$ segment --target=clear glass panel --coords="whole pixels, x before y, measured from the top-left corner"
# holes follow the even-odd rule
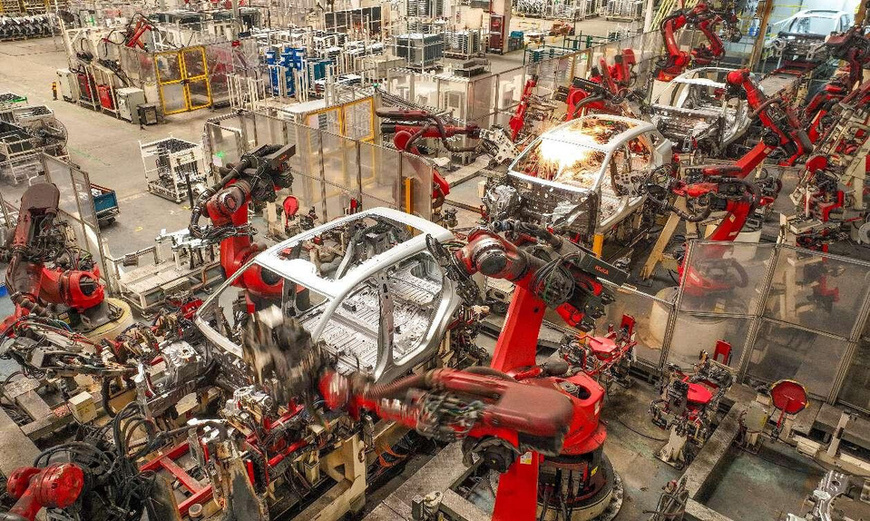
[[[163,53],[155,55],[155,62],[158,73],[160,82],[162,83],[181,80],[182,76],[178,53],[173,52],[171,53]]]
[[[429,163],[416,156],[410,154],[402,153],[402,176],[413,180],[412,184],[411,205],[410,212],[426,219],[431,219],[433,175],[433,170]],[[401,206],[404,211],[409,211],[404,202]]]
[[[154,55],[143,53],[137,53],[138,57],[141,76],[142,81],[145,83],[156,84],[156,79],[154,61]]]
[[[168,114],[187,110],[187,105],[184,93],[184,83],[174,83],[161,85],[161,92],[164,112]]]
[[[852,362],[848,370],[840,393],[839,400],[846,404],[866,410],[870,410],[870,338],[864,338],[861,339],[857,346]]]
[[[718,349],[722,354],[716,360],[737,369],[748,335],[752,319],[738,318],[699,316],[680,312],[677,319],[668,354],[668,361],[684,368],[697,363],[701,351],[706,351],[712,358],[716,353]],[[730,349],[726,346],[717,347],[720,340],[730,344]]]
[[[810,393],[820,396],[827,396],[832,389],[839,363],[846,351],[847,342],[795,327],[763,320],[752,352],[747,376],[765,382],[772,382],[782,379],[794,379],[806,387]]]
[[[231,163],[237,162],[240,158],[241,142],[240,130],[232,127],[233,122],[224,121],[222,124],[206,123],[206,134],[209,141],[208,148],[212,156],[210,160],[212,164],[219,167]]]
[[[214,44],[206,47],[206,56],[209,80],[213,103],[217,105],[228,103],[229,95],[229,91],[227,74],[232,71],[232,49],[229,43],[223,44]]]
[[[185,50],[182,54],[184,61],[186,76],[188,78],[192,78],[202,76],[206,74],[206,66],[204,49],[198,48],[191,50]]]
[[[342,215],[348,206],[351,193],[356,193],[357,180],[356,176],[357,172],[355,162],[355,142],[351,140],[332,134],[324,132],[322,136],[323,142],[323,158],[327,208],[327,217],[333,219]],[[348,154],[348,148],[353,152],[352,156]],[[352,157],[353,163],[347,162]]]
[[[652,366],[658,366],[662,351],[662,341],[668,318],[672,305],[655,299],[651,296],[623,287],[615,290],[616,296],[616,301],[606,307],[606,314],[596,321],[596,334],[604,334],[610,324],[617,328],[621,323],[623,315],[630,315],[635,319],[636,323],[635,329],[637,344],[635,352],[637,358]]]
[[[681,311],[686,311],[748,315],[756,313],[763,292],[763,288],[776,245],[768,243],[763,244],[744,242],[697,242],[692,243],[688,265],[685,271],[686,282],[683,287],[683,296],[680,306]],[[760,236],[745,234],[757,240]],[[718,291],[710,291],[714,286]]]
[[[98,225],[91,186],[86,174],[76,169],[72,169],[70,173],[75,191],[79,201],[79,206],[82,221],[87,225],[94,227]]]
[[[49,156],[43,156],[46,167],[46,173],[49,180],[56,185],[60,193],[59,204],[59,209],[77,220],[81,220],[81,216],[77,199],[77,191],[74,186],[70,166],[60,161]]]
[[[497,96],[498,108],[502,110],[512,109],[521,99],[525,81],[525,69],[521,68],[506,71],[498,74]]]
[[[209,94],[208,78],[200,80],[191,80],[188,84],[191,108],[207,107],[211,102]]]
[[[344,115],[344,135],[350,138],[364,141],[368,141],[374,139],[374,103],[371,97],[350,103],[343,107]]]
[[[846,338],[850,336],[870,284],[870,269],[866,266],[839,259],[826,257],[817,252],[781,248],[774,276],[771,296],[765,305],[764,316],[800,325],[809,329],[823,331]]]
[[[362,183],[363,199],[363,208],[367,209],[380,206],[384,206],[398,209],[402,207],[401,198],[402,189],[400,176],[401,160],[398,151],[361,143],[361,161],[363,173]]]

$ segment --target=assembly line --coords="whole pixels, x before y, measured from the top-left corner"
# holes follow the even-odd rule
[[[470,2],[306,0],[194,2],[1,0],[0,25],[0,258],[5,274],[0,294],[0,521],[341,521],[621,521],[857,521],[870,518],[870,210],[865,202],[870,130],[870,50],[865,3],[780,5],[773,0],[711,1],[542,0]]]

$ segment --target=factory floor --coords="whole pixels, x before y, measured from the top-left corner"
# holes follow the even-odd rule
[[[160,229],[174,230],[186,227],[189,217],[187,204],[176,204],[147,193],[138,144],[169,136],[198,142],[206,119],[225,112],[204,110],[171,118],[167,124],[139,129],[136,125],[62,101],[52,101],[51,84],[56,79],[55,70],[68,66],[61,42],[58,38],[0,43],[0,92],[8,91],[28,97],[31,104],[47,104],[68,129],[71,160],[89,174],[92,182],[117,190],[121,212],[115,223],[104,228],[103,233],[114,256],[151,246]],[[746,521],[768,521],[785,517],[781,513],[799,511],[802,500],[817,484],[823,472],[798,459],[788,447],[776,446],[765,449],[759,457],[733,449],[724,463],[719,481],[702,502],[732,519]],[[615,388],[602,414],[608,423],[609,436],[606,451],[625,486],[625,499],[618,520],[639,520],[649,518],[644,512],[654,509],[661,487],[667,482],[680,476],[681,472],[655,458],[656,451],[663,445],[666,433],[654,427],[648,419],[647,407],[655,392],[651,386],[639,381],[632,389]],[[604,34],[617,24],[598,18],[577,23],[578,32]],[[491,56],[494,72],[522,64],[522,53],[514,53],[508,56]],[[551,21],[515,18],[512,27],[528,30],[549,27]],[[0,188],[5,199],[16,205],[26,185],[11,186],[4,183]],[[468,183],[468,197],[475,195],[476,184]],[[2,305],[8,298],[0,301],[0,316],[5,315]]]
[[[744,521],[770,521],[785,519],[785,513],[799,513],[805,497],[813,491],[825,472],[799,455],[789,446],[767,442],[758,455],[750,454],[733,446],[720,463],[717,472],[711,479],[713,484],[698,501],[729,519]],[[635,385],[628,389],[617,386],[612,388],[603,408],[602,417],[607,422],[608,434],[605,451],[622,480],[625,488],[625,500],[616,521],[647,520],[650,510],[654,510],[662,487],[670,480],[679,478],[683,472],[657,459],[655,455],[665,444],[668,433],[654,426],[649,419],[648,407],[655,395],[655,389],[645,382],[635,381]]]
[[[61,100],[52,100],[51,83],[57,80],[56,69],[69,67],[60,36],[53,38],[0,42],[0,92],[10,92],[27,97],[30,104],[46,104],[66,127],[69,135],[68,147],[71,161],[88,174],[92,183],[116,190],[121,212],[116,221],[102,230],[112,255],[117,256],[153,245],[154,238],[161,229],[173,231],[187,226],[190,211],[188,203],[176,204],[147,192],[139,144],[170,136],[200,143],[205,120],[227,112],[229,108],[216,110],[206,109],[169,117],[166,123],[141,129],[137,125]],[[522,66],[523,52],[518,51],[504,55],[488,55],[493,73]],[[578,22],[576,26],[578,33],[606,36],[618,24],[595,18]],[[534,18],[516,17],[511,29],[547,31],[554,21]],[[0,185],[4,199],[18,206],[19,197],[27,187],[25,183],[13,186],[4,181]]]

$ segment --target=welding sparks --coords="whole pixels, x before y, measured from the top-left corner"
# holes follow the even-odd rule
[[[603,121],[594,117],[580,119],[548,131],[540,139],[518,162],[517,169],[528,175],[589,190],[595,186],[606,154],[598,148],[608,143],[617,135],[629,130],[632,126],[629,122],[617,121]]]

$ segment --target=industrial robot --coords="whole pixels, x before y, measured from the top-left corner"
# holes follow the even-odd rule
[[[575,78],[566,93],[565,101],[567,106],[565,120],[569,121],[590,112],[623,115],[633,117],[640,116],[626,104],[630,101],[641,104],[643,97],[630,89],[636,84],[637,75],[633,68],[637,63],[633,49],[624,49],[621,54],[614,56],[614,65],[608,65],[604,57],[600,58],[599,66],[591,69],[589,79]]]
[[[836,104],[843,100],[862,81],[864,67],[870,64],[870,40],[864,36],[861,28],[856,26],[843,33],[829,36],[824,44],[832,58],[844,61],[845,65],[813,96],[803,109],[802,117],[808,136],[813,143],[817,142],[824,132],[824,128],[830,127],[832,118],[827,115]]]
[[[189,229],[191,236],[204,242],[220,244],[220,261],[225,277],[229,278],[258,253],[263,250],[264,246],[253,242],[254,229],[248,221],[249,204],[276,201],[276,191],[292,186],[293,178],[286,163],[295,153],[295,145],[263,145],[252,152],[242,156],[238,163],[219,168],[221,179],[201,193],[192,210]],[[281,279],[263,271],[261,267],[255,265],[245,271],[235,284],[246,289],[253,295],[266,296],[281,295]],[[199,221],[204,212],[209,217],[212,225],[200,226]]]
[[[655,176],[659,179],[648,184],[650,201],[661,208],[674,212],[688,222],[700,222],[707,219],[714,210],[724,210],[726,215],[707,239],[713,241],[731,242],[735,240],[757,208],[770,205],[780,190],[779,184],[774,179],[764,183],[748,181],[747,177],[774,151],[782,151],[779,165],[789,166],[812,151],[813,147],[795,115],[780,98],[767,98],[746,69],[733,71],[727,75],[726,81],[733,94],[744,96],[764,127],[764,132],[758,144],[732,164],[690,166],[682,168],[682,180],[671,176],[664,168]],[[726,248],[708,248],[703,259],[693,259],[693,266],[684,274],[685,262],[679,267],[686,294],[702,297],[711,293],[724,292],[748,283],[745,271],[735,262],[729,261],[723,265]],[[694,203],[692,212],[678,209],[666,200],[671,195],[681,196]]]
[[[424,110],[413,110],[381,107],[375,111],[382,120],[380,127],[382,134],[392,135],[394,146],[399,150],[421,156],[427,155],[428,151],[419,140],[427,138],[437,139],[446,150],[452,153],[467,153],[482,152],[490,156],[492,162],[498,164],[514,158],[518,152],[508,135],[500,129],[482,129],[475,123],[460,125],[445,124],[441,117]],[[441,222],[441,208],[446,197],[450,192],[450,184],[437,170],[433,169],[432,205],[435,222]],[[463,135],[474,143],[462,146],[454,145],[449,139]],[[415,163],[416,169],[420,163]]]
[[[723,22],[727,30],[729,41],[738,42],[742,36],[737,26],[738,20],[733,8],[720,11],[714,9],[707,2],[700,2],[691,9],[681,9],[668,16],[661,22],[660,27],[667,54],[659,59],[656,67],[658,80],[668,82],[684,72],[690,65],[699,66],[708,66],[718,62],[724,55],[725,51],[723,43],[717,32],[716,26]],[[687,25],[696,27],[702,32],[708,41],[709,45],[703,43],[693,49],[688,53],[682,50],[677,42],[676,33]]]
[[[53,183],[42,183],[31,186],[23,195],[17,225],[0,252],[0,258],[9,264],[6,271],[6,285],[16,311],[4,320],[1,327],[4,334],[18,322],[35,318],[55,320],[66,324],[60,327],[71,329],[78,333],[99,337],[107,330],[131,319],[129,309],[106,300],[105,289],[98,266],[90,254],[77,246],[69,237],[66,223],[58,220],[60,192]]]

